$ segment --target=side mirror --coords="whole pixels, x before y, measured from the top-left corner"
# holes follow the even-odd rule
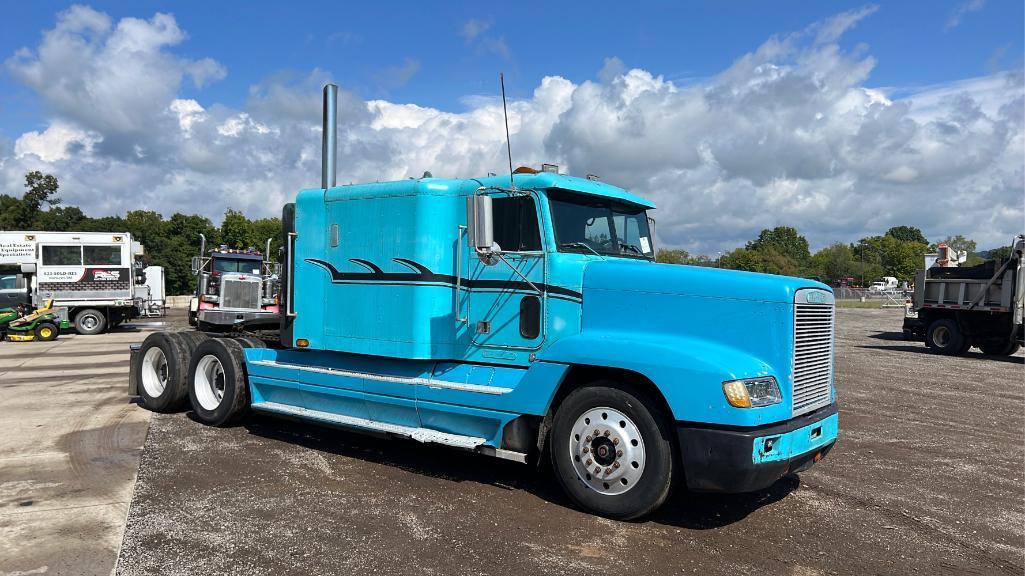
[[[276,276],[280,277],[282,270],[282,266],[280,262],[275,262],[274,264],[273,262],[272,273],[275,277]]]
[[[492,251],[494,240],[492,197],[484,195],[476,194],[468,198],[468,208],[467,217],[469,238],[475,250],[479,253],[488,253]]]
[[[28,290],[28,285],[27,278],[23,275],[20,274],[15,276],[15,290],[26,291]]]
[[[197,275],[202,267],[202,257],[196,256],[192,257],[191,264],[191,270],[193,275]]]

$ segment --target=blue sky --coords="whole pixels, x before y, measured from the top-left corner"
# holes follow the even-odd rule
[[[769,226],[794,225],[817,247],[883,232],[893,225],[918,225],[932,241],[963,233],[988,248],[1023,230],[1025,187],[1025,4],[1019,0],[956,0],[878,3],[812,2],[519,3],[502,6],[479,2],[259,3],[251,2],[11,2],[0,7],[0,194],[21,195],[25,171],[42,170],[59,176],[62,198],[95,216],[141,210],[199,212],[217,222],[229,206],[256,218],[273,215],[301,188],[317,185],[319,172],[319,91],[331,79],[341,86],[339,182],[399,179],[429,171],[438,176],[467,177],[506,170],[498,74],[505,71],[510,98],[509,119],[516,164],[557,163],[573,174],[592,173],[657,202],[660,244],[707,254],[741,245]]]
[[[527,97],[543,76],[556,74],[575,82],[596,78],[605,58],[613,57],[679,83],[713,75],[774,34],[797,30],[837,13],[867,5],[863,2],[596,2],[583,9],[572,3],[520,2],[498,6],[480,2],[204,2],[93,2],[89,5],[115,18],[171,12],[189,36],[175,51],[191,58],[213,57],[227,69],[228,77],[198,90],[186,83],[183,96],[202,96],[234,107],[243,105],[250,86],[275,75],[322,69],[365,99],[383,98],[449,110],[462,110],[464,96],[496,93],[498,71],[505,71],[510,97]],[[849,49],[865,43],[878,61],[867,84],[874,86],[911,88],[989,74],[995,70],[1022,67],[1024,2],[1009,0],[989,0],[951,26],[959,8],[972,5],[969,1],[879,2],[879,10],[842,38],[841,45]],[[36,45],[42,30],[53,26],[56,12],[66,6],[55,2],[14,2],[4,4],[0,21],[0,52],[5,58],[21,47]],[[9,137],[46,122],[30,93],[7,75],[0,75],[0,132]],[[465,28],[471,19],[488,27],[476,39],[468,40]]]

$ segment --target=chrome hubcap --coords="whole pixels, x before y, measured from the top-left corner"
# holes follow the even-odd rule
[[[587,411],[578,418],[572,428],[572,433],[569,439],[569,450],[577,476],[589,488],[601,494],[610,495],[621,494],[631,489],[641,478],[645,463],[645,453],[643,441],[639,430],[629,417],[615,409],[604,407],[599,407]]]
[[[949,344],[950,338],[950,334],[948,329],[944,326],[940,326],[935,330],[934,335],[934,340],[937,345],[941,347],[945,347]]]

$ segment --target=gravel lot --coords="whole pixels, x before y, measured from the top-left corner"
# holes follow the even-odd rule
[[[118,574],[322,574],[371,572],[393,574],[741,574],[1021,574],[1025,568],[1025,512],[1023,456],[1025,437],[1023,357],[995,359],[974,352],[958,359],[931,355],[922,344],[899,341],[900,311],[839,310],[838,350],[841,435],[836,450],[810,471],[783,480],[765,492],[736,496],[710,496],[679,492],[656,516],[635,524],[611,521],[574,510],[548,475],[523,465],[407,442],[386,440],[269,418],[257,418],[233,429],[211,429],[194,422],[187,413],[152,416],[118,563]]]

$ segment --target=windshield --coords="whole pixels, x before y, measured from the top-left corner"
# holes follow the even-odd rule
[[[213,271],[223,273],[233,273],[237,272],[247,274],[260,274],[261,263],[259,260],[214,258],[213,263]]]
[[[558,250],[564,252],[595,253],[606,255],[649,259],[653,259],[654,255],[648,221],[644,208],[621,202],[562,191],[549,191],[548,195]]]

